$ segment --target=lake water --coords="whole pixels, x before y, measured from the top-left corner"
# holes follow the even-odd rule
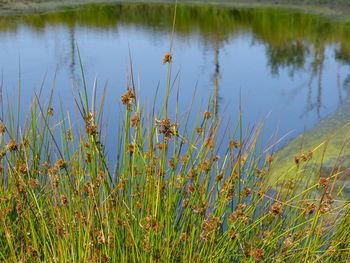
[[[237,9],[206,6],[179,5],[177,9],[173,46],[173,77],[179,71],[180,93],[180,112],[186,113],[196,87],[195,111],[208,100],[214,89],[214,82],[219,80],[219,113],[235,122],[239,115],[239,105],[242,105],[245,125],[254,125],[268,116],[264,131],[267,137],[274,133],[278,137],[288,134],[288,138],[293,138],[307,129],[311,129],[322,119],[335,112],[350,94],[350,25],[311,15],[275,9]],[[129,50],[132,57],[134,73],[145,105],[152,105],[156,90],[159,85],[159,99],[164,93],[167,67],[162,64],[163,55],[169,51],[172,33],[174,6],[166,4],[117,4],[112,5],[96,5],[67,9],[52,13],[1,17],[0,22],[0,67],[4,89],[11,100],[15,100],[19,81],[21,85],[21,104],[25,109],[33,97],[33,90],[39,90],[44,80],[44,94],[48,94],[53,85],[56,96],[60,96],[66,109],[74,109],[72,96],[74,80],[81,86],[81,78],[77,47],[80,51],[90,92],[96,76],[100,90],[107,84],[106,114],[112,126],[119,120],[120,96],[125,91],[129,76]]]

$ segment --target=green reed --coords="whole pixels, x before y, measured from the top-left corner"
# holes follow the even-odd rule
[[[260,148],[259,137],[263,124],[250,131],[244,131],[241,117],[231,133],[227,134],[228,142],[221,145],[220,130],[225,129],[216,113],[215,98],[211,99],[205,111],[197,113],[194,124],[190,123],[192,104],[185,118],[180,119],[178,115],[181,110],[176,101],[175,116],[169,107],[170,94],[175,90],[177,76],[171,76],[172,53],[167,53],[163,61],[168,68],[165,86],[166,92],[162,110],[156,112],[154,103],[152,113],[144,110],[132,76],[129,86],[120,99],[126,113],[118,129],[116,156],[117,166],[109,163],[102,129],[104,94],[99,104],[96,98],[96,81],[89,101],[86,83],[73,99],[81,116],[81,132],[73,130],[70,114],[65,114],[61,102],[61,109],[53,109],[53,95],[43,104],[41,92],[36,93],[24,123],[19,120],[20,108],[8,107],[1,118],[0,133],[1,178],[0,184],[0,259],[4,262],[347,262],[350,258],[349,203],[346,199],[336,200],[332,197],[340,193],[332,185],[343,172],[335,170],[326,177],[317,178],[318,170],[307,165],[313,157],[313,151],[294,157],[295,163],[291,170],[295,175],[276,184],[267,183],[275,161],[272,155]]]

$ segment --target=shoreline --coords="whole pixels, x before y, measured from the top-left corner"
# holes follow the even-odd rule
[[[337,21],[350,22],[350,2],[347,4],[332,5],[328,4],[302,4],[298,5],[294,4],[286,3],[282,0],[278,1],[273,1],[269,0],[263,1],[254,1],[256,0],[242,2],[242,0],[232,1],[224,0],[220,1],[192,0],[179,0],[178,3],[192,5],[203,5],[216,6],[226,8],[275,8],[293,11],[296,12],[303,12],[321,16]],[[134,0],[78,0],[74,1],[70,0],[56,1],[58,0],[51,0],[53,1],[39,2],[28,1],[8,2],[0,2],[0,17],[9,16],[32,15],[38,14],[63,11],[63,10],[82,7],[86,5],[103,4],[131,4],[144,3],[147,1]],[[164,0],[152,0],[147,2],[151,4],[169,4],[174,3],[174,1]]]

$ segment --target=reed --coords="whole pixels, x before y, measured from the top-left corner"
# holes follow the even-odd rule
[[[70,115],[61,110],[53,108],[53,95],[43,104],[41,91],[37,92],[24,122],[19,121],[20,108],[10,106],[2,111],[0,130],[0,154],[1,158],[0,175],[0,259],[4,262],[346,262],[350,260],[349,202],[333,184],[343,172],[335,170],[325,177],[314,179],[318,169],[306,165],[313,156],[311,152],[299,157],[293,169],[296,175],[276,184],[267,184],[274,158],[259,145],[259,135],[263,126],[245,132],[240,120],[231,133],[227,133],[228,143],[222,144],[218,134],[224,129],[221,118],[216,113],[216,99],[211,99],[203,113],[198,113],[194,124],[189,124],[190,112],[183,118],[179,118],[179,103],[175,102],[175,110],[170,109],[169,96],[175,90],[177,77],[171,74],[172,52],[164,56],[164,63],[167,68],[166,92],[162,108],[158,113],[154,108],[152,112],[145,111],[132,78],[121,100],[125,115],[121,122],[117,138],[118,144],[116,165],[109,163],[102,126],[104,97],[99,104],[96,98],[97,85],[95,81],[91,100],[86,82],[74,98],[82,123],[81,132],[73,130]]]

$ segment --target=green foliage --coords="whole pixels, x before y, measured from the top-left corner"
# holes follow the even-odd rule
[[[221,140],[218,136],[221,121],[216,114],[216,99],[212,98],[205,113],[197,115],[197,122],[193,125],[188,124],[189,117],[179,120],[177,107],[174,119],[169,119],[168,104],[174,81],[171,76],[171,51],[164,60],[168,66],[167,80],[164,86],[166,93],[162,110],[152,114],[143,110],[132,80],[121,100],[126,113],[117,137],[119,147],[114,154],[119,156],[115,171],[108,162],[102,132],[103,99],[99,106],[94,96],[90,102],[87,97],[88,92],[85,84],[75,99],[83,123],[82,132],[73,132],[69,114],[65,116],[52,108],[52,100],[42,105],[40,94],[36,94],[26,122],[20,126],[13,107],[7,108],[8,117],[2,115],[0,143],[1,156],[0,205],[0,260],[7,262],[320,262],[345,262],[349,259],[349,201],[335,199],[333,185],[339,173],[330,173],[320,180],[304,182],[303,178],[313,176],[314,169],[305,169],[294,178],[272,188],[265,183],[270,175],[272,165],[275,161],[272,156],[265,157],[258,142],[259,133],[262,126],[243,135],[241,120],[228,136],[229,143],[219,151]]]

